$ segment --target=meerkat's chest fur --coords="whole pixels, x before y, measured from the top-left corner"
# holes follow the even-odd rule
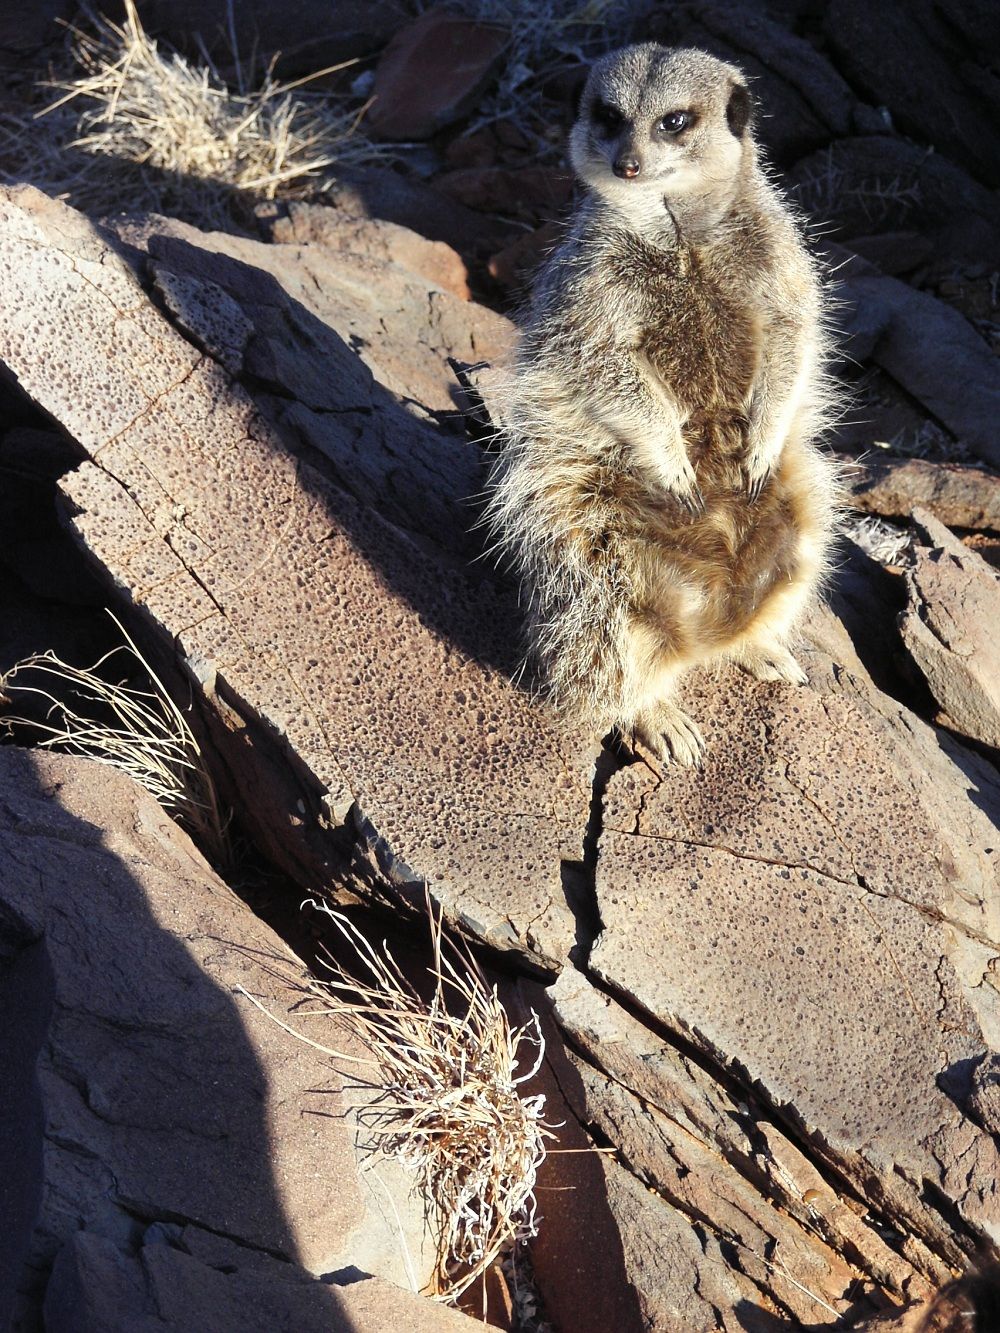
[[[684,411],[684,438],[704,496],[743,486],[738,466],[747,448],[747,410],[755,385],[768,330],[763,245],[748,245],[740,235],[710,247],[678,243],[665,250],[632,236],[622,237],[616,275],[629,292],[624,298],[636,309],[635,346]]]

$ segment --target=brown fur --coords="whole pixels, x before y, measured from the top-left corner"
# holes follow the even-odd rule
[[[603,724],[631,730],[664,756],[694,763],[702,745],[697,730],[670,699],[675,680],[691,665],[727,656],[766,679],[803,680],[787,640],[823,572],[834,523],[834,473],[813,445],[823,409],[819,294],[814,269],[779,198],[760,172],[748,129],[735,145],[725,110],[739,72],[705,55],[631,47],[592,75],[610,102],[632,107],[623,135],[634,154],[646,133],[643,108],[699,107],[698,139],[663,149],[697,185],[699,161],[711,164],[705,189],[659,198],[680,169],[673,166],[643,194],[601,175],[601,153],[617,153],[582,121],[574,132],[575,164],[597,184],[563,245],[540,276],[511,389],[506,450],[493,476],[490,515],[494,530],[523,572],[531,598],[533,647],[558,702]],[[629,81],[643,78],[656,86],[632,94]]]

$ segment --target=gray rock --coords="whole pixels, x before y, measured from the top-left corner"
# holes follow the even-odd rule
[[[126,1251],[105,1238],[80,1232],[67,1243],[57,1260],[45,1302],[45,1328],[51,1333],[107,1333],[111,1329],[150,1333],[156,1330],[206,1329],[216,1333],[379,1333],[404,1327],[418,1333],[471,1333],[477,1321],[364,1274],[346,1285],[317,1280],[300,1267],[251,1252],[227,1240],[187,1227],[166,1241],[148,1231],[140,1246]]]
[[[910,603],[900,622],[904,644],[927,681],[933,695],[956,729],[973,739],[995,747],[1000,745],[1000,644],[996,633],[1000,618],[1000,580],[979,554],[968,548],[927,511],[917,509],[913,515],[919,537],[913,564],[906,572]]]
[[[995,468],[1000,468],[1000,445],[995,424],[1000,414],[1000,362],[964,317],[946,304],[893,278],[862,271],[848,271],[840,279],[848,298],[867,313],[864,320],[873,331],[880,323],[884,330],[876,339],[869,356],[933,417],[977,456]]]
[[[434,1266],[419,1202],[409,1196],[410,1179],[388,1162],[380,1186],[359,1171],[353,1069],[339,1072],[316,1051],[290,1037],[237,992],[242,986],[279,1017],[301,996],[302,964],[227,888],[153,799],[123,775],[88,760],[0,748],[0,934],[6,955],[5,986],[21,973],[22,1025],[13,1044],[5,1042],[0,1077],[5,1122],[20,1125],[24,1137],[2,1139],[9,1211],[22,1226],[37,1149],[43,1148],[40,1209],[26,1233],[4,1234],[2,1271],[17,1278],[19,1318],[30,1323],[57,1254],[77,1231],[130,1248],[146,1223],[190,1221],[253,1251],[280,1256],[320,1275],[352,1264],[408,1285],[408,1262],[424,1282]],[[40,1125],[29,1073],[46,1023],[46,972],[51,972],[54,1002],[37,1065],[44,1117]],[[326,1038],[349,1055],[362,1054],[348,1032],[329,1027]],[[388,1220],[383,1189],[394,1195],[397,1221]],[[27,931],[37,943],[10,956]],[[402,1226],[410,1259],[399,1243]]]

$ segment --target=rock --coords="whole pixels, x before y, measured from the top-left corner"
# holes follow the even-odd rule
[[[496,69],[510,39],[507,30],[498,26],[476,22],[451,12],[440,4],[426,11],[397,33],[379,60],[375,75],[374,98],[365,125],[375,137],[387,140],[422,140],[460,119],[472,109]]]
[[[38,1147],[45,1147],[40,1207],[19,1274],[20,1317],[28,1321],[44,1295],[49,1269],[75,1233],[127,1247],[152,1223],[185,1222],[227,1238],[248,1256],[275,1255],[318,1275],[353,1265],[409,1286],[408,1262],[424,1282],[434,1266],[418,1200],[409,1197],[410,1179],[391,1161],[380,1165],[381,1186],[359,1171],[352,1066],[339,1073],[328,1060],[284,1032],[237,992],[241,986],[279,1017],[301,996],[301,963],[222,883],[152,797],[123,775],[89,760],[0,748],[0,916],[6,986],[21,972],[22,1040],[37,1045],[47,1025],[37,1063],[44,1118],[30,1104],[30,1082],[15,1081],[16,1047],[0,1076],[6,1118],[15,1114],[28,1132],[3,1139],[3,1180],[18,1182]],[[333,1023],[324,1036],[349,1055],[361,1054],[349,1032]],[[399,1221],[386,1219],[384,1188],[392,1194]],[[47,1021],[46,989],[51,985],[55,1000]],[[409,1254],[404,1260],[398,1227],[403,1227]]]
[[[386,263],[393,263],[464,300],[469,300],[468,272],[464,262],[452,247],[441,241],[428,240],[406,227],[382,219],[352,216],[341,209],[291,200],[286,216],[276,220],[270,230],[270,239],[278,243],[295,245],[312,244],[320,246],[332,253],[344,252],[371,257]]]
[[[883,587],[851,586],[841,619],[817,609],[804,655],[812,686],[798,691],[723,673],[684,684],[711,744],[703,771],[658,774],[603,751],[508,680],[517,665],[515,596],[453,534],[479,456],[448,428],[430,349],[476,364],[475,312],[396,267],[339,256],[320,282],[313,246],[263,245],[150,223],[109,240],[68,208],[25,188],[0,193],[0,358],[89,456],[62,484],[74,531],[185,670],[243,814],[265,851],[304,885],[351,891],[405,910],[429,886],[451,925],[548,978],[574,964],[631,1011],[624,1042],[571,1038],[574,1118],[620,1140],[621,1159],[589,1179],[585,1215],[600,1217],[624,1317],[669,1327],[779,1327],[775,1320],[807,1307],[763,1262],[772,1243],[819,1283],[835,1316],[856,1277],[866,1283],[866,1311],[938,1280],[982,1239],[999,1237],[996,1143],[977,1118],[975,1072],[1000,1046],[1000,916],[995,847],[1000,781],[994,768],[875,688],[864,665],[899,651]],[[178,302],[170,318],[152,304],[131,266],[222,289],[252,325],[235,379],[207,354],[206,301]],[[329,455],[299,440],[290,448],[274,421],[329,421]],[[893,292],[876,352],[895,335]],[[471,370],[466,378],[489,399],[488,380]]]
[[[435,178],[435,189],[472,209],[535,221],[549,221],[568,206],[573,190],[573,177],[571,172],[547,166],[531,166],[516,168],[493,167],[485,168],[469,168],[447,172]]]
[[[756,8],[737,3],[707,3],[703,0],[689,0],[656,10],[649,23],[647,35],[666,44],[696,46],[740,66],[750,78],[755,96],[765,113],[759,120],[758,133],[769,154],[780,166],[788,165],[804,154],[852,131],[852,115],[858,100],[842,77],[814,46]]]
[[[850,240],[850,249],[882,272],[892,276],[904,275],[912,272],[926,263],[936,254],[933,239],[916,231],[894,231],[868,235],[852,236]]]
[[[15,0],[4,0],[0,5],[0,64],[16,67],[20,60],[55,39],[59,34],[59,22],[68,18],[72,10],[69,0],[36,0],[29,4],[19,3]]]
[[[342,1281],[318,1281],[297,1265],[283,1263],[193,1227],[150,1227],[137,1245],[124,1250],[109,1239],[84,1232],[73,1237],[58,1258],[45,1302],[45,1328],[53,1333],[105,1333],[111,1329],[174,1330],[184,1328],[212,1329],[212,1333],[267,1333],[292,1328],[298,1333],[377,1333],[404,1328],[420,1333],[471,1333],[478,1322],[373,1277],[346,1275]]]
[[[997,51],[994,20],[991,41],[984,45],[969,40],[949,21],[948,6],[923,2],[914,6],[905,0],[891,0],[875,9],[856,0],[832,0],[823,13],[823,29],[839,66],[851,84],[863,90],[875,105],[888,107],[898,128],[954,159],[990,187],[1000,186],[1000,133],[997,129],[1000,100],[1000,82],[993,67]]]
[[[121,225],[118,232],[130,245],[149,252],[157,284],[186,294],[169,305],[175,320],[196,344],[268,391],[268,411],[290,445],[366,505],[377,499],[383,515],[413,532],[464,553],[478,554],[468,497],[481,489],[480,461],[456,423],[449,432],[436,429],[438,421],[454,422],[457,412],[447,355],[473,361],[497,354],[512,339],[511,326],[501,316],[458,299],[396,263],[371,255],[341,253],[308,243],[271,245],[216,233],[209,236],[174,220],[148,219],[141,226]],[[242,319],[239,337],[224,351],[216,317],[204,318],[214,293],[221,293]]]
[[[428,239],[448,243],[468,264],[479,255],[486,255],[511,237],[516,229],[512,225],[487,217],[444,197],[428,185],[383,167],[346,169],[324,194],[323,212],[328,207],[343,213],[350,220],[360,217],[382,220],[406,227]],[[300,206],[294,226],[300,227],[305,216],[315,219],[319,206]],[[276,223],[266,220],[270,205],[261,222],[267,237],[279,240],[284,239],[272,231]],[[314,239],[307,234],[296,238],[305,241]]]
[[[967,548],[928,511],[917,509],[913,516],[919,539],[912,566],[906,571],[910,602],[900,624],[904,644],[927,681],[932,693],[956,730],[983,744],[1000,747],[1000,648],[995,630],[1000,620],[1000,584],[995,573],[977,553]]]
[[[1000,532],[1000,478],[979,468],[870,454],[858,463],[851,459],[843,459],[849,465],[848,480],[854,506],[863,511],[893,518],[909,519],[916,508],[928,509],[939,521],[951,527]]]
[[[668,769],[658,781],[637,764],[613,775],[608,784],[596,874],[601,930],[589,964],[603,982],[755,1087],[780,1116],[786,1107],[812,1150],[906,1232],[954,1263],[948,1218],[928,1205],[930,1182],[952,1202],[972,1234],[1000,1235],[1000,1215],[994,1185],[996,1147],[938,1086],[945,1075],[993,1048],[997,1033],[994,996],[983,1006],[976,992],[997,953],[995,834],[990,818],[979,819],[973,837],[954,823],[945,799],[963,801],[967,778],[954,764],[937,772],[914,740],[915,718],[898,731],[859,696],[828,685],[844,675],[810,658],[812,688],[789,699],[776,687],[686,690],[708,742],[706,768],[696,776]]]
[[[994,194],[946,156],[929,151],[903,139],[880,134],[843,138],[795,163],[787,179],[798,204],[837,241],[850,245],[879,263],[865,248],[874,236],[916,231],[932,244],[933,253],[981,262],[988,256],[1000,261],[1000,204]],[[913,241],[906,241],[906,264],[914,262]]]
[[[587,740],[556,723],[537,702],[508,686],[519,657],[516,606],[476,567],[455,563],[452,527],[472,521],[464,487],[479,465],[464,440],[440,432],[411,435],[415,463],[399,456],[387,426],[382,478],[357,500],[287,448],[242,387],[188,343],[146,299],[132,273],[84,219],[28,188],[4,195],[0,284],[24,315],[0,351],[27,391],[57,417],[93,458],[63,482],[81,540],[178,649],[205,703],[263,846],[302,883],[325,884],[341,861],[345,841],[382,868],[376,884],[420,901],[427,881],[452,922],[496,946],[555,970],[575,943],[576,922],[564,890],[562,863],[579,860],[590,803],[591,754]],[[380,448],[366,433],[375,415],[407,416],[352,352],[300,302],[327,299],[296,267],[291,298],[255,265],[281,262],[266,246],[243,250],[245,265],[200,251],[190,230],[159,247],[159,262],[237,293],[244,282],[245,310],[259,328],[257,373],[290,380],[289,392],[322,392],[330,422],[359,418],[358,451]],[[420,306],[438,338],[457,353],[477,350],[463,302],[424,286]],[[388,273],[373,265],[354,275],[342,257],[358,312]],[[440,483],[406,482],[412,465],[425,473],[442,448],[458,461],[440,466]],[[439,490],[457,509],[421,516]],[[411,536],[384,518],[401,509],[411,514]],[[386,333],[379,356],[404,342]],[[84,347],[94,374],[78,372]]]
[[[521,233],[519,237],[489,259],[487,267],[489,274],[505,291],[523,295],[528,292],[535,274],[541,264],[557,245],[565,230],[561,223],[549,222],[531,232]]]
[[[940,301],[893,278],[859,270],[845,270],[840,280],[847,297],[864,311],[869,327],[883,327],[870,352],[871,359],[924,407],[929,414],[978,457],[995,468],[1000,468],[1000,443],[995,424],[1000,414],[1000,361],[962,315]]]
[[[396,0],[296,0],[276,8],[262,0],[250,0],[233,7],[220,0],[136,0],[140,19],[150,36],[163,36],[196,59],[207,49],[221,66],[254,60],[264,66],[277,54],[276,71],[281,78],[314,73],[331,65],[361,57],[380,49],[407,18],[406,8]],[[122,9],[120,2],[106,7],[111,16],[120,17]]]
[[[788,1138],[752,1097],[741,1103],[696,1062],[587,983],[582,975],[566,970],[551,991],[555,1015],[568,1040],[578,1089],[574,1112],[582,1123],[595,1123],[631,1171],[687,1217],[691,1225],[725,1237],[738,1251],[738,1266],[757,1288],[755,1301],[773,1300],[803,1321],[820,1317],[822,1303],[841,1311],[863,1305],[931,1293],[927,1280],[888,1246],[875,1227],[842,1202],[815,1164]],[[773,1261],[771,1269],[760,1261],[763,1254]]]

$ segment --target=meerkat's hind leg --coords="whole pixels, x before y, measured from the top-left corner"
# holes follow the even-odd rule
[[[808,683],[808,677],[789,649],[777,642],[765,648],[759,645],[745,644],[731,654],[731,658],[744,670],[758,680],[767,681],[778,681],[800,685]]]
[[[683,766],[700,766],[705,741],[697,725],[678,705],[668,700],[662,700],[646,707],[634,720],[632,730],[634,740],[664,762],[674,762]]]

